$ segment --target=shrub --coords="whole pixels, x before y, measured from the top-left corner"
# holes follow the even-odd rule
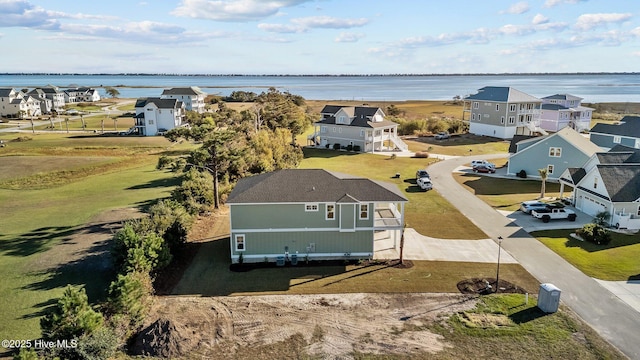
[[[520,170],[517,174],[518,177],[521,178],[527,178],[527,175],[525,170]]]
[[[75,288],[68,284],[62,296],[58,301],[52,312],[40,320],[43,337],[48,340],[67,339],[72,339],[77,338],[83,335],[92,333],[103,325],[103,318],[102,314],[93,310],[89,304],[85,289],[83,288]]]
[[[353,145],[350,144],[346,146],[346,150],[348,151],[352,151],[353,149]]]
[[[594,223],[588,223],[590,224],[585,224],[582,228],[577,230],[576,233],[585,240],[599,245],[607,245],[611,240],[611,236],[609,231],[602,226]]]
[[[427,158],[429,157],[429,153],[427,152],[416,152],[415,155],[416,158]]]
[[[361,146],[359,145],[354,145],[353,147],[353,151],[358,152],[362,151],[361,150]]]
[[[334,145],[333,143],[333,149],[336,150],[340,150],[340,146],[341,147],[339,143],[335,143]]]
[[[172,191],[172,198],[183,205],[191,214],[195,214],[204,212],[210,208],[214,203],[213,180],[212,175],[206,172],[200,172],[195,169],[191,169],[185,173],[181,184]]]
[[[152,290],[151,279],[148,273],[130,272],[125,275],[118,275],[117,279],[110,284],[109,291],[108,305],[112,313],[122,315],[129,328],[137,328],[142,324],[151,306],[151,298]]]
[[[330,144],[327,143],[325,146],[326,149],[329,149],[330,145]]]
[[[114,235],[114,243],[112,253],[116,269],[121,272],[135,271],[146,272],[151,272],[161,269],[169,263],[171,259],[171,255],[168,247],[164,239],[159,235],[153,232],[144,230],[138,233],[136,227],[144,228],[148,222],[142,222],[143,225],[135,225],[139,223],[132,221],[127,223]]]
[[[606,226],[607,223],[610,217],[610,215],[607,211],[604,211],[597,213],[594,218],[594,223],[601,226]]]

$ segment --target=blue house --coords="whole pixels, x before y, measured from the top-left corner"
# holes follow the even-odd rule
[[[640,149],[640,117],[636,116],[626,116],[615,124],[598,123],[590,130],[590,139],[591,141],[604,149],[610,149],[617,145],[621,145],[633,148]]]

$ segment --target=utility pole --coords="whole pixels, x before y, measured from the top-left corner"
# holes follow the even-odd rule
[[[499,247],[497,265],[496,281],[496,285],[495,292],[497,293],[499,289],[499,277],[500,265],[501,245],[503,239],[502,236],[498,236],[498,243]]]

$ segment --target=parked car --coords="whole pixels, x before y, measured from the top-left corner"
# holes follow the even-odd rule
[[[471,166],[472,168],[479,165],[484,165],[489,166],[495,168],[495,164],[492,163],[486,160],[472,160],[471,162]]]
[[[435,135],[435,139],[437,140],[441,140],[450,138],[450,134],[448,132],[444,131],[445,132],[440,132]]]
[[[532,209],[533,210],[540,210],[544,209],[548,207],[548,204],[540,201],[535,200],[531,200],[529,201],[525,201],[521,203],[520,208],[521,211],[526,214],[531,214]]]
[[[575,221],[577,217],[576,213],[570,209],[549,207],[549,208],[541,210],[534,210],[531,212],[532,216],[542,220],[544,223],[548,223],[551,219],[567,219],[570,221]]]
[[[494,173],[496,172],[495,167],[493,167],[489,165],[481,164],[482,165],[477,165],[473,167],[473,171],[477,173]]]
[[[421,178],[430,178],[430,176],[426,170],[418,170],[416,173],[416,180],[420,179]]]
[[[432,189],[432,183],[429,177],[423,177],[416,180],[419,187],[423,190],[427,191]]]

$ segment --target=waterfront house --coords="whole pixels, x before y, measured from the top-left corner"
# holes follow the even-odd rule
[[[32,117],[41,115],[41,105],[39,99],[12,88],[0,88],[0,116],[16,118]]]
[[[43,114],[50,114],[53,108],[53,104],[52,100],[47,98],[43,90],[41,89],[36,88],[28,92],[27,95],[29,95],[37,99],[40,103],[40,113]]]
[[[83,87],[78,88],[70,88],[63,91],[66,103],[91,102],[95,102],[100,100],[100,95],[95,89],[91,88]]]
[[[510,155],[507,169],[507,173],[511,175],[516,175],[523,170],[526,172],[527,177],[539,178],[539,174],[538,169],[547,168],[548,179],[557,179],[564,173],[567,168],[575,167],[579,167],[595,153],[602,151],[602,149],[568,126],[553,134],[522,140],[516,144],[516,152]]]
[[[511,139],[515,135],[534,135],[538,134],[547,135],[546,131],[540,127],[540,111],[542,100],[511,87],[500,87],[488,86],[479,89],[477,94],[471,95],[464,98],[463,115],[463,121],[469,121],[470,126],[469,130],[471,134],[494,137],[504,139]]]
[[[617,145],[621,145],[633,148],[640,149],[640,117],[636,116],[625,116],[620,121],[613,124],[599,123],[593,126],[593,127],[590,131],[590,140],[604,149],[609,149],[614,147]]]
[[[551,132],[556,132],[568,126],[579,132],[584,132],[589,129],[592,117],[593,108],[582,106],[582,98],[573,95],[565,94],[557,94],[541,98],[542,102],[540,114],[540,127]]]
[[[38,88],[33,89],[38,91],[40,97],[44,96],[47,99],[51,100],[52,110],[59,112],[64,109],[65,101],[64,92],[60,91],[58,87],[50,85],[44,87]]]
[[[185,105],[181,101],[174,99],[148,98],[141,98],[136,101],[135,108],[135,126],[138,134],[146,136],[154,136],[158,134],[183,125],[184,119]]]
[[[563,197],[566,185],[573,190],[568,197],[575,207],[588,215],[593,216],[603,212],[609,214],[608,219],[609,224],[619,228],[640,229],[640,150],[621,146],[617,146],[608,152],[600,152],[595,154],[590,158],[579,168],[569,168],[560,176],[561,193]]]
[[[327,105],[321,111],[321,119],[314,124],[314,133],[308,137],[309,145],[323,148],[340,149],[351,149],[355,151],[369,152],[390,151],[396,150],[407,151],[408,147],[399,137],[397,132],[398,124],[392,121],[385,119],[385,115],[381,109],[377,107],[353,106]]]
[[[394,184],[366,179],[319,169],[286,169],[240,179],[226,201],[230,210],[231,262],[277,262],[281,265],[288,260],[293,264],[298,260],[370,259],[376,250],[375,239],[393,239],[397,248],[402,235],[404,220],[404,207],[407,199]]]
[[[185,109],[189,111],[194,111],[198,113],[205,113],[205,98],[208,95],[197,87],[191,87],[180,87],[168,89],[165,89],[161,95],[161,99],[175,99],[180,101],[185,104]]]

